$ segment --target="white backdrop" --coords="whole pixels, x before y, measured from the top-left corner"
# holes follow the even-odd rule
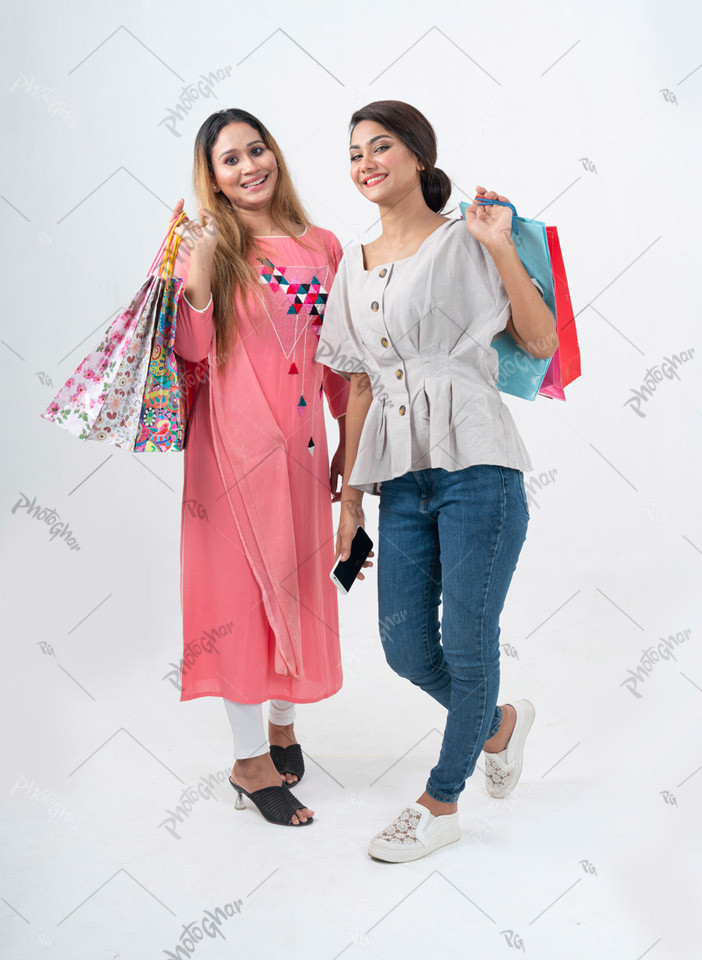
[[[457,955],[683,960],[697,956],[702,780],[700,619],[699,396],[701,16],[691,2],[465,3],[241,4],[35,2],[5,9],[2,179],[3,309],[0,351],[3,397],[3,538],[2,785],[6,857],[0,888],[2,954],[11,958],[285,957],[315,959]],[[376,214],[348,180],[347,123],[354,107],[382,98],[403,99],[424,110],[438,132],[439,162],[455,183],[452,207],[482,184],[509,196],[520,214],[558,225],[582,349],[583,377],[567,390],[567,402],[506,398],[533,459],[530,529],[502,618],[502,701],[528,696],[538,711],[519,786],[506,802],[488,798],[478,769],[461,798],[462,841],[421,862],[387,866],[366,857],[367,840],[420,794],[438,750],[443,710],[385,666],[376,625],[375,570],[340,603],[345,685],[331,700],[299,709],[298,731],[310,768],[297,793],[318,812],[316,825],[298,832],[269,826],[253,809],[237,813],[225,778],[232,764],[231,734],[222,704],[211,698],[182,703],[167,674],[181,654],[178,560],[182,456],[135,455],[78,440],[40,418],[41,411],[142,282],[179,195],[196,216],[190,185],[193,139],[206,115],[237,105],[259,115],[279,141],[314,221],[335,231],[343,243],[377,234]],[[27,511],[25,499],[53,509],[69,523],[80,549],[71,550]],[[170,121],[186,86],[216,75],[180,120]],[[664,360],[689,350],[675,377],[661,377]],[[377,535],[377,500],[366,497],[368,531]],[[649,376],[656,389],[646,400],[626,403]]]

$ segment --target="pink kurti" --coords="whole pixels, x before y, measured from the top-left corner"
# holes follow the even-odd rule
[[[178,312],[175,351],[193,363],[208,358],[207,373],[197,391],[188,421],[184,454],[184,482],[181,535],[181,594],[184,650],[181,701],[212,695],[250,704],[277,698],[298,703],[318,701],[334,694],[342,685],[337,589],[328,577],[335,555],[331,507],[330,470],[324,419],[323,393],[336,420],[345,413],[349,386],[346,380],[314,360],[327,295],[343,250],[333,233],[312,225],[301,238],[311,249],[288,237],[265,239],[265,263],[252,256],[260,281],[249,298],[250,319],[237,301],[237,334],[225,358],[216,357],[212,299],[204,311],[197,311],[182,297]]]

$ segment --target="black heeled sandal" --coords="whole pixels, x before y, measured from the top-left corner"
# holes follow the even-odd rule
[[[301,747],[299,743],[295,743],[284,747],[277,745],[271,745],[269,749],[271,757],[278,772],[282,774],[289,773],[297,777],[297,784],[301,781],[305,771],[304,759]]]
[[[305,821],[300,820],[298,824],[292,824],[292,816],[297,815],[297,811],[304,808],[304,804],[300,803],[287,786],[282,785],[262,788],[250,793],[230,779],[229,783],[238,793],[235,809],[241,810],[246,809],[243,799],[243,795],[247,796],[254,804],[265,819],[269,822],[282,825],[299,826],[304,826],[313,822],[314,818],[310,817]]]

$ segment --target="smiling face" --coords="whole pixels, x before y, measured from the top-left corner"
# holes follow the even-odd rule
[[[414,189],[420,189],[419,172],[422,166],[419,160],[399,138],[375,121],[363,120],[356,125],[351,133],[350,158],[350,171],[351,177],[359,191],[370,200],[378,204],[390,206],[397,203]]]
[[[275,154],[266,146],[257,130],[245,122],[235,122],[223,127],[212,149],[211,159],[217,185],[234,206],[244,211],[259,211],[265,208],[273,197],[278,171]]]

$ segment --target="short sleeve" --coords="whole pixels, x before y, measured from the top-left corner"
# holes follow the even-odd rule
[[[326,302],[323,321],[314,361],[325,365],[349,381],[351,373],[363,373],[367,371],[362,359],[363,349],[353,330],[349,300],[346,258],[342,258]]]

